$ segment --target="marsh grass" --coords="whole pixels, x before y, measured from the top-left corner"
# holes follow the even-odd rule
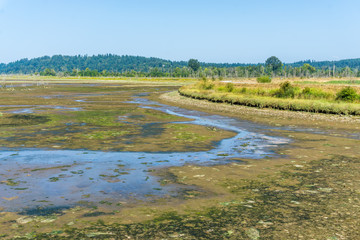
[[[300,87],[287,82],[282,83],[279,87],[272,86],[266,87],[264,85],[254,86],[234,86],[231,92],[225,90],[227,86],[222,83],[208,83],[204,82],[198,85],[185,86],[179,89],[179,93],[184,96],[200,99],[208,100],[213,102],[226,103],[262,108],[269,108],[282,110],[301,111],[319,113],[353,115],[360,115],[359,95],[356,89],[349,87],[343,89],[339,88],[327,90],[316,87]],[[201,86],[207,86],[211,84],[211,88]]]
[[[327,84],[332,85],[330,84],[347,85],[352,85],[350,84],[356,85],[360,84],[360,80],[332,80],[328,81],[321,82],[317,81],[294,81],[294,83],[299,84],[318,84],[316,85],[323,84]]]

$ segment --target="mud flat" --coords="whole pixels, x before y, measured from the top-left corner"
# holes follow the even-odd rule
[[[0,236],[5,239],[19,238],[24,239],[193,239],[355,239],[359,234],[359,197],[360,185],[359,130],[356,119],[333,121],[312,114],[300,119],[294,115],[266,113],[241,107],[235,111],[230,106],[205,104],[183,98],[173,92],[178,86],[151,84],[147,81],[146,86],[126,82],[97,84],[29,86],[20,87],[14,91],[2,90],[0,101],[0,110],[3,114],[0,119],[2,149],[0,153],[0,205],[1,209]]]

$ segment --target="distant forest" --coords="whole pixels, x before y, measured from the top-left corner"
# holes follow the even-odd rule
[[[0,64],[0,74],[31,74],[51,76],[116,76],[139,77],[200,77],[204,78],[245,77],[257,77],[265,75],[291,77],[359,77],[360,59],[352,59],[336,61],[304,61],[288,64],[283,64],[277,57],[271,57],[264,63],[254,64],[202,63],[195,60],[195,67],[190,65],[190,61],[173,61],[156,58],[151,58],[136,56],[122,56],[110,54],[105,55],[87,56],[78,55],[76,56],[70,56],[56,55],[51,57],[47,56],[31,59],[23,59],[6,64]],[[200,65],[197,68],[196,64]]]
[[[74,56],[55,55],[51,57],[47,56],[31,59],[23,59],[6,64],[0,64],[0,73],[5,74],[31,74],[38,73],[45,70],[47,68],[52,69],[56,72],[71,72],[74,70],[85,70],[86,68],[100,72],[104,71],[122,73],[131,71],[142,72],[149,72],[155,68],[161,69],[161,71],[168,72],[178,67],[180,68],[189,66],[187,61],[172,61],[151,57],[151,58],[136,56],[118,55],[106,54],[107,55],[85,56],[80,55]],[[206,67],[218,67],[223,68],[251,65],[249,64],[223,64],[201,63],[201,66]]]

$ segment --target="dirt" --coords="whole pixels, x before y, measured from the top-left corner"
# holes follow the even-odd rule
[[[47,212],[0,212],[0,238],[11,239],[18,235],[20,239],[356,239],[360,235],[359,228],[360,188],[359,119],[352,117],[265,110],[205,102],[181,97],[175,93],[165,93],[158,98],[160,91],[155,90],[148,98],[194,110],[199,110],[265,125],[257,130],[266,129],[267,135],[290,139],[291,143],[278,145],[275,157],[266,157],[259,159],[235,159],[231,163],[207,166],[192,164],[156,169],[151,173],[160,177],[161,186],[175,185],[184,187],[181,194],[144,201],[140,199],[119,202],[110,206],[111,201],[104,200],[97,206],[81,206]],[[131,105],[124,104],[123,115],[128,116],[124,121],[131,121],[130,125],[147,124],[153,121],[161,122],[165,140],[184,131],[194,133],[177,139],[182,148],[204,141],[210,136],[215,135],[212,129],[170,124],[166,116],[152,112],[131,109]],[[80,117],[72,112],[60,113],[61,118],[47,128],[62,132],[57,127],[58,123],[64,123],[75,116],[88,124],[96,125],[102,129],[86,133],[103,141],[109,137],[107,130],[123,126],[119,122],[107,120],[93,122],[85,117]],[[123,100],[117,95],[104,98],[100,96],[88,97],[88,101],[106,101],[95,104],[87,103],[81,107],[88,110],[97,111],[102,108],[110,110]],[[44,124],[49,124],[48,118],[30,118],[16,122],[16,130],[22,129],[34,140],[35,132]],[[3,184],[18,184],[16,180],[5,179]],[[82,105],[73,101],[66,106],[77,106]],[[140,131],[135,126],[132,130],[128,127],[123,131]],[[92,199],[91,195],[83,194],[83,199]],[[9,126],[4,126],[8,131],[8,135],[13,136]],[[46,171],[60,171],[56,167]],[[33,174],[40,174],[43,170],[36,170]],[[227,135],[217,135],[221,139]],[[6,201],[16,200],[7,197]],[[160,143],[156,148],[162,148]],[[56,94],[65,94],[61,91]]]

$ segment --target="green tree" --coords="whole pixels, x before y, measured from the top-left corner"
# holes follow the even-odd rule
[[[310,74],[314,74],[312,73],[316,72],[316,68],[312,66],[311,65],[306,63],[306,65],[305,63],[302,67],[305,72],[308,71],[309,71]]]
[[[54,69],[51,69],[47,68],[42,72],[40,72],[40,75],[43,76],[56,76],[56,73]]]
[[[163,71],[162,73],[161,70],[158,68],[156,67],[152,69],[151,70],[149,74],[150,77],[163,77],[164,75]]]
[[[194,59],[190,59],[188,62],[188,67],[190,68],[195,72],[197,72],[199,70],[200,66],[200,62],[198,60]]]
[[[271,71],[276,74],[277,73],[281,72],[283,64],[277,57],[273,56],[271,57],[270,57],[266,60],[265,64],[267,69]]]

